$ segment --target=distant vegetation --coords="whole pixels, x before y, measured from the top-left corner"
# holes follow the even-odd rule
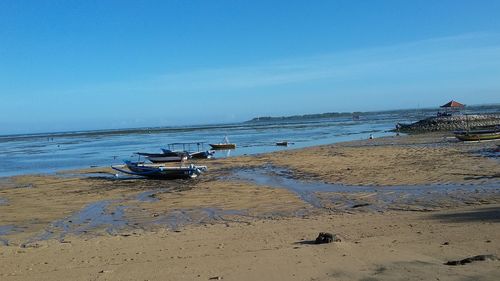
[[[250,120],[246,122],[263,122],[272,121],[285,120],[306,119],[320,119],[325,118],[346,117],[350,117],[354,115],[359,115],[362,113],[360,112],[355,112],[351,113],[347,112],[333,112],[329,113],[314,114],[298,115],[289,116],[273,117],[269,116],[263,117],[257,117]]]
[[[315,114],[296,115],[288,116],[279,116],[275,117],[269,116],[257,117],[250,120],[245,123],[260,122],[292,121],[296,120],[319,119],[326,119],[348,117],[352,117],[356,118],[356,116],[360,117],[381,114],[399,114],[407,112],[409,113],[418,111],[420,114],[431,113],[435,113],[440,109],[436,107],[436,108],[409,109],[395,110],[380,111],[362,112],[334,112]],[[481,105],[467,106],[463,112],[468,113],[479,112],[477,111],[484,112],[484,111],[491,112],[500,112],[500,104],[494,104],[492,105]]]
[[[309,114],[301,115],[285,116],[273,117],[269,116],[259,117],[254,118],[245,122],[255,122],[288,121],[309,119],[325,119],[334,118],[349,117],[349,118],[358,116],[364,116],[380,114],[393,114],[400,113],[406,111],[415,111],[414,109],[412,110],[394,110],[390,111],[368,112],[333,112],[317,114]],[[435,111],[437,109],[421,109],[420,112]]]

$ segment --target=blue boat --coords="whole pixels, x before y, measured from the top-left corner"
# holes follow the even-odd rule
[[[208,170],[206,166],[198,166],[191,164],[188,166],[171,167],[167,167],[162,165],[152,164],[146,164],[141,162],[137,162],[125,161],[125,165],[119,165],[111,166],[111,168],[122,173],[130,175],[139,176],[150,178],[165,179],[186,179],[195,178]],[[125,170],[126,167],[129,170]]]

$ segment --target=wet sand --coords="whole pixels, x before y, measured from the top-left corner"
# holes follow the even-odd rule
[[[463,144],[441,135],[419,135],[352,142],[258,155],[200,162],[209,166],[210,172],[193,181],[165,181],[116,178],[108,167],[66,172],[51,176],[34,175],[5,178],[0,181],[0,280],[206,280],[217,277],[227,280],[430,280],[463,280],[497,280],[500,276],[500,261],[481,261],[454,267],[443,265],[447,261],[482,254],[500,255],[498,236],[500,229],[500,166],[497,158],[484,156],[497,144],[493,142]],[[342,241],[326,245],[309,244],[322,230],[340,235]]]

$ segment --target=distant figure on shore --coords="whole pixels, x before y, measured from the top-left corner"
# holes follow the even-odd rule
[[[374,138],[373,134],[370,134],[369,137],[370,140],[374,139]]]

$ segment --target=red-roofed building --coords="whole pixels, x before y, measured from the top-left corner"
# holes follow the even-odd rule
[[[440,116],[451,116],[453,112],[454,113],[458,112],[465,107],[465,105],[455,101],[453,100],[449,102],[441,106],[439,106],[445,110],[443,111],[439,111],[437,114],[438,118]]]
[[[465,107],[465,105],[460,103],[453,100],[439,107],[444,108],[461,108]]]

